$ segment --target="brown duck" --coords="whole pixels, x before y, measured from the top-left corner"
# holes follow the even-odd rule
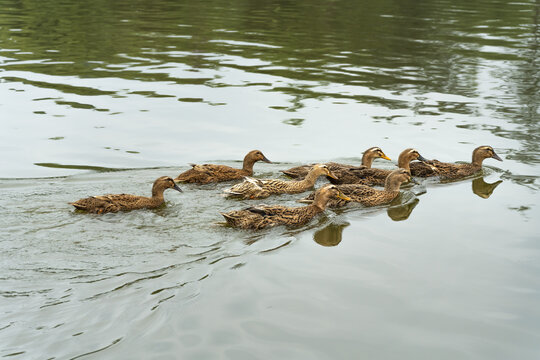
[[[361,184],[371,186],[375,185],[380,186],[384,186],[387,176],[393,171],[384,169],[370,168],[372,169],[354,169],[344,170],[339,173],[334,175],[339,176],[337,180],[333,179],[329,179],[332,184]],[[417,159],[421,161],[428,161],[421,156],[417,150],[409,148],[401,152],[398,158],[398,167],[410,171],[409,165],[410,161]]]
[[[351,202],[358,202],[365,206],[375,206],[389,203],[399,195],[400,185],[404,182],[409,181],[411,177],[407,170],[401,168],[391,172],[386,178],[384,190],[378,190],[366,185],[356,184],[349,184],[337,185],[337,187],[345,196],[349,197]],[[334,198],[329,200],[327,207],[340,207],[345,206],[348,202]],[[312,194],[305,199],[299,201],[303,202],[312,202],[315,194]]]
[[[472,162],[470,163],[458,164],[446,163],[435,160],[428,161],[425,163],[415,162],[410,164],[411,174],[418,177],[424,177],[439,176],[444,179],[457,179],[473,175],[481,170],[484,159],[493,158],[499,161],[502,161],[491,146],[480,146],[475,148],[472,154]]]
[[[390,160],[379,147],[371,147],[364,152],[362,158],[362,166],[357,166],[337,163],[333,162],[325,163],[329,170],[333,173],[339,178],[340,171],[346,171],[350,169],[367,169],[371,168],[374,159],[379,158]],[[298,179],[303,179],[307,174],[313,165],[304,165],[296,167],[291,168],[287,170],[281,171],[287,176]]]
[[[229,189],[223,190],[227,195],[232,196],[241,197],[245,199],[256,199],[265,198],[273,194],[281,194],[286,193],[291,194],[303,192],[313,187],[315,183],[320,176],[325,176],[336,179],[335,175],[331,173],[326,165],[322,164],[316,164],[310,170],[303,180],[286,181],[278,179],[256,179],[248,177],[241,183],[235,185]]]
[[[148,197],[125,194],[111,194],[84,198],[69,204],[74,206],[76,209],[98,214],[122,211],[127,211],[146,208],[149,209],[157,208],[164,203],[164,198],[163,194],[165,190],[170,188],[182,192],[172,178],[166,176],[162,176],[155,181],[152,188],[152,197]]]
[[[192,183],[198,183],[205,184],[215,182],[220,182],[241,179],[244,177],[253,175],[253,166],[255,162],[260,161],[270,163],[270,161],[265,157],[261,151],[257,150],[253,150],[246,155],[243,161],[243,165],[242,169],[233,168],[225,165],[202,164],[204,165],[190,164],[193,168],[186,171],[177,176],[174,180],[179,182]]]
[[[308,222],[318,214],[324,211],[328,202],[331,198],[338,197],[347,200],[348,198],[342,194],[335,185],[328,184],[317,191],[313,201],[310,205],[299,207],[272,206],[262,205],[225,213],[221,213],[224,217],[229,225],[239,228],[259,230],[268,227],[279,225],[299,226]]]

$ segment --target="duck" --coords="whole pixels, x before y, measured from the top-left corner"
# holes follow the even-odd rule
[[[224,165],[205,164],[201,165],[195,164],[190,164],[193,168],[178,175],[174,180],[178,182],[189,183],[196,183],[203,184],[228,181],[241,179],[247,176],[253,176],[253,165],[258,161],[262,161],[267,163],[271,163],[260,150],[252,150],[244,157],[242,170]]]
[[[73,206],[78,210],[82,210],[91,213],[101,214],[106,213],[122,211],[129,211],[139,209],[153,209],[161,206],[164,202],[164,191],[170,188],[182,192],[182,191],[171,177],[163,176],[155,180],[153,184],[151,197],[140,196],[128,194],[111,194],[89,197],[78,200],[69,204]]]
[[[443,179],[453,180],[470,176],[482,170],[482,164],[485,159],[492,158],[499,161],[503,161],[495,152],[491,146],[484,145],[478,147],[473,150],[471,163],[458,164],[441,162],[437,160],[431,160],[424,163],[418,162],[414,162],[410,164],[411,174],[417,177],[427,177],[438,176]]]
[[[315,183],[320,176],[326,176],[334,179],[338,179],[328,168],[325,164],[315,164],[309,171],[303,180],[295,180],[289,181],[277,179],[265,179],[263,180],[246,177],[243,182],[235,185],[229,189],[224,190],[227,196],[241,197],[245,199],[258,199],[265,198],[273,194],[281,194],[285,193],[292,194],[304,192],[308,189],[313,187]]]
[[[351,169],[345,170],[345,169],[337,174],[338,179],[329,179],[332,184],[361,184],[371,186],[384,186],[388,175],[392,172],[392,170],[372,168],[368,169]],[[427,161],[415,148],[407,148],[401,152],[398,158],[398,167],[407,170],[410,174],[410,169],[409,164],[412,160]]]
[[[297,207],[288,207],[277,205],[260,205],[246,208],[242,210],[236,210],[221,214],[225,219],[228,225],[237,228],[258,230],[279,225],[298,226],[305,224],[316,216],[324,211],[329,200],[336,197],[346,200],[350,199],[343,194],[335,185],[327,184],[319,189],[315,194],[313,202],[307,206]]]
[[[333,162],[325,163],[328,168],[339,177],[338,173],[343,169],[347,170],[352,168],[355,169],[370,169],[375,158],[382,158],[386,160],[392,160],[386,156],[380,147],[372,147],[364,151],[362,158],[362,162],[361,166],[357,166],[337,163]],[[307,174],[313,165],[304,165],[292,168],[285,170],[280,171],[291,178],[303,179]]]
[[[357,202],[367,207],[381,205],[390,203],[399,195],[401,184],[411,180],[411,175],[406,169],[400,168],[389,173],[385,181],[385,186],[383,190],[378,190],[366,185],[358,184],[349,184],[337,185],[337,187],[345,196],[350,198],[349,202]],[[345,206],[348,202],[341,199],[332,198],[327,204],[328,207],[340,207]],[[314,198],[314,194],[310,194],[307,198],[300,200],[300,202],[311,202]]]

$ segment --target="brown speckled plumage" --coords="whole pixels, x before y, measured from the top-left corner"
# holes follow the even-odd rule
[[[204,165],[191,164],[192,169],[186,171],[177,176],[174,180],[179,182],[192,183],[198,183],[205,184],[215,182],[220,182],[241,179],[244,177],[253,175],[253,166],[255,162],[260,161],[270,163],[270,161],[265,157],[261,151],[257,150],[251,151],[245,156],[242,169],[233,168],[225,165],[203,164]]]
[[[374,159],[379,158],[390,160],[379,147],[373,147],[366,150],[363,154],[362,161],[362,165],[358,166],[337,163],[333,162],[325,163],[325,164],[331,172],[339,178],[339,174],[344,170],[356,169],[358,170],[371,168]],[[304,165],[296,167],[291,168],[287,170],[281,171],[288,176],[300,180],[304,178],[313,165]]]
[[[473,150],[471,163],[458,164],[446,163],[435,160],[428,161],[427,164],[416,162],[410,163],[411,175],[419,177],[427,177],[438,176],[444,179],[457,179],[473,175],[482,169],[482,164],[484,159],[491,158],[501,161],[502,160],[495,152],[491,146],[480,146]]]
[[[291,194],[303,192],[313,187],[317,179],[321,176],[335,177],[324,164],[318,164],[313,166],[304,179],[296,181],[288,181],[277,179],[261,179],[247,178],[241,183],[235,185],[224,192],[231,196],[241,197],[245,199],[258,199],[265,198],[273,194],[280,194],[287,193]]]
[[[385,186],[384,190],[380,190],[372,188],[366,185],[356,184],[349,184],[337,185],[337,187],[343,194],[351,199],[350,202],[358,202],[365,206],[375,206],[389,203],[396,198],[399,194],[400,185],[404,182],[410,180],[410,175],[408,171],[400,168],[391,172],[387,177],[385,181]],[[348,202],[341,199],[334,198],[329,200],[327,207],[340,207],[345,206]],[[314,200],[314,194],[311,194],[306,198],[300,201],[307,202]]]
[[[336,180],[330,178],[330,182],[334,184],[361,184],[371,186],[384,186],[387,176],[393,171],[391,170],[371,168],[372,169],[354,169],[344,170],[340,173],[334,174],[339,178]],[[409,166],[410,161],[417,159],[424,161],[426,160],[419,154],[417,150],[409,148],[401,152],[398,159],[398,167],[410,171]]]
[[[327,202],[334,197],[344,197],[336,186],[329,184],[319,189],[316,193],[313,203],[307,206],[299,207],[288,207],[276,205],[274,206],[261,205],[240,210],[222,213],[228,224],[234,227],[258,230],[268,227],[279,225],[299,226],[308,222],[314,217],[325,210]]]
[[[126,211],[145,208],[149,209],[158,207],[164,203],[164,199],[163,194],[165,190],[171,188],[181,192],[180,188],[176,184],[172,178],[164,176],[157,179],[154,183],[152,189],[152,197],[148,197],[125,194],[110,194],[85,198],[71,203],[76,209],[99,214],[111,212]]]

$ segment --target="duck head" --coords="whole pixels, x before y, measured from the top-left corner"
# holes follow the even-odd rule
[[[411,175],[406,169],[400,168],[399,169],[392,171],[387,177],[385,181],[385,190],[390,191],[399,191],[400,185],[403,183],[411,180]]]
[[[337,180],[338,179],[328,168],[325,164],[315,164],[310,170],[308,175],[310,174],[313,176],[317,177],[322,176],[324,175]]]
[[[429,161],[422,156],[421,156],[417,150],[413,148],[408,148],[401,152],[398,159],[398,167],[401,168],[405,169],[410,172],[410,167],[409,165],[410,161],[417,160],[426,163]]]
[[[339,198],[348,201],[352,200],[346,196],[339,190],[337,186],[329,184],[322,187],[316,191],[313,203],[312,204],[322,210],[324,210],[328,201],[332,198]]]
[[[245,156],[244,161],[249,160],[249,162],[250,162],[254,163],[258,161],[262,161],[267,163],[271,163],[271,161],[265,157],[265,155],[259,150],[252,150]]]
[[[382,158],[386,160],[391,160],[390,158],[385,155],[381,148],[377,147],[373,147],[368,149],[364,152],[362,159],[362,165],[366,166],[366,167],[370,168],[372,163],[374,159],[378,158]]]
[[[489,158],[493,158],[499,161],[503,161],[495,152],[493,148],[490,146],[480,146],[475,149],[474,150],[472,156],[472,163],[475,165],[481,165],[484,159]]]
[[[162,176],[155,180],[152,190],[152,195],[162,193],[167,189],[171,188],[180,192],[183,192],[178,186],[172,178],[167,176]]]
[[[409,162],[414,160],[418,160],[422,162],[426,162],[429,161],[422,156],[421,156],[417,150],[413,148],[410,148],[403,150],[399,157],[398,162],[402,159]]]

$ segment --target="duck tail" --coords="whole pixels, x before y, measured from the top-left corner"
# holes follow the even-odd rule
[[[68,204],[74,206],[76,209],[81,210],[86,210],[86,207],[85,207],[81,205],[76,202],[68,202]]]
[[[296,178],[300,176],[297,173],[286,170],[281,170],[282,173],[287,176],[292,178]]]
[[[227,221],[232,220],[235,218],[233,217],[227,213],[220,212],[220,213]]]
[[[236,223],[236,218],[232,216],[227,213],[220,212],[220,213],[225,219],[227,223],[227,224],[231,225],[235,225]]]
[[[233,191],[232,189],[224,189],[223,192],[227,195],[238,195],[236,196],[242,195],[242,193]]]

